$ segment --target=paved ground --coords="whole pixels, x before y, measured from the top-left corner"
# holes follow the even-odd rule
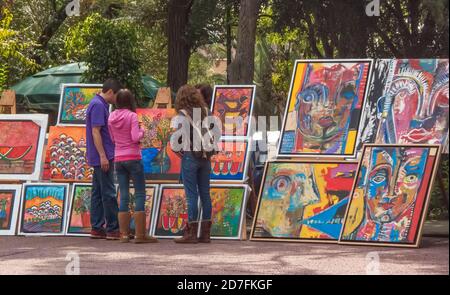
[[[58,237],[0,237],[0,274],[64,274],[67,264],[66,257],[69,252],[76,252],[80,256],[80,274],[243,274],[366,274],[367,269],[372,271],[378,269],[369,258],[379,255],[379,270],[380,274],[449,274],[449,238],[424,238],[421,249],[409,249],[313,244],[225,241],[215,241],[210,245],[177,245],[169,240],[162,240],[159,244],[145,245],[124,244],[108,241],[97,241],[86,238]]]

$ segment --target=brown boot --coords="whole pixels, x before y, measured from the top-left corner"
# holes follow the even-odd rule
[[[198,232],[198,222],[191,222],[187,224],[185,230],[184,228],[184,233],[182,238],[178,238],[174,240],[176,244],[177,243],[192,244],[197,244],[198,242],[197,234]]]
[[[119,212],[118,215],[119,224],[120,234],[120,242],[124,243],[128,243],[129,242],[130,222],[131,216],[129,212]]]
[[[211,220],[201,221],[200,232],[200,236],[198,240],[199,243],[210,243],[211,229],[212,222]]]
[[[155,238],[148,236],[146,229],[146,216],[145,212],[141,211],[142,212],[135,212],[134,216],[135,224],[135,230],[136,234],[135,236],[134,243],[138,244],[141,243],[155,243],[159,241]]]

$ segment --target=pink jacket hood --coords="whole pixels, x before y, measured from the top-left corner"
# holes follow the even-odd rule
[[[119,109],[112,112],[109,118],[108,122],[108,126],[110,133],[112,139],[115,144],[115,157],[134,156],[140,156],[140,151],[139,144],[144,135],[144,131],[139,127],[139,123],[137,114],[127,109]]]

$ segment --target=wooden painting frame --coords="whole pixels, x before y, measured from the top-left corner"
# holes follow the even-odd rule
[[[22,185],[0,184],[0,193],[13,193],[12,197],[13,199],[11,205],[10,203],[9,222],[8,220],[9,225],[9,229],[0,229],[0,236],[12,236],[16,235],[17,229],[17,225],[20,208],[21,195]],[[0,206],[2,205],[0,202]]]

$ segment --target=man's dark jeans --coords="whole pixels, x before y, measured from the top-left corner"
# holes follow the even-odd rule
[[[135,193],[135,205],[134,212],[140,212],[145,211],[145,202],[146,196],[145,185],[146,187],[145,180],[144,169],[141,160],[132,160],[134,161],[117,162],[115,165],[119,184],[120,198],[120,212],[127,212],[131,209],[129,208],[130,198],[129,190],[130,186],[130,180],[132,180],[134,185]]]
[[[117,232],[119,230],[118,221],[118,205],[115,186],[114,183],[114,166],[112,161],[110,164],[108,172],[103,172],[100,166],[94,167],[94,172],[92,184],[91,211],[91,226],[93,230],[100,231],[104,231],[104,227],[106,222],[106,232],[109,233]]]
[[[189,222],[198,221],[198,202],[200,197],[202,208],[202,220],[211,220],[212,207],[210,193],[210,183],[211,163],[209,160],[196,158],[192,153],[186,152],[183,157],[182,162],[182,179],[187,200],[188,216]]]

